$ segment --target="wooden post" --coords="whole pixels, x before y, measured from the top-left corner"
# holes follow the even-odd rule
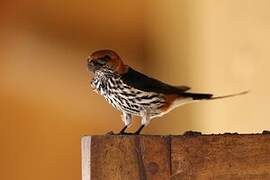
[[[139,136],[106,135],[98,136],[86,136],[82,138],[82,180],[146,180],[189,179],[216,179],[221,180],[226,179],[270,179],[270,133],[243,135],[234,134],[212,135],[195,135],[197,136],[192,135],[174,136],[141,135]]]

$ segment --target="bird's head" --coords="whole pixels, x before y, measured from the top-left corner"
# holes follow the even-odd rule
[[[127,72],[126,71],[127,67],[122,61],[119,55],[115,52],[111,50],[99,50],[94,52],[87,58],[88,68],[89,70],[94,73],[97,71],[101,71],[104,69],[109,69],[120,74]]]

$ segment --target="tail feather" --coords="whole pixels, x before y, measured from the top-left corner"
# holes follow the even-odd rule
[[[213,96],[213,94],[199,93],[187,93],[189,92],[182,94],[186,97],[190,97],[194,99],[192,100],[211,100],[220,99],[232,97],[240,95],[242,95],[246,94],[250,91],[243,91],[243,92],[232,94],[221,96]]]
[[[220,99],[232,97],[242,95],[249,93],[249,90],[245,91],[243,91],[238,93],[232,94],[221,96],[219,96],[211,97],[210,100]]]
[[[182,94],[186,97],[190,97],[194,100],[197,100],[210,99],[212,98],[213,94],[199,93],[187,93],[189,92]]]

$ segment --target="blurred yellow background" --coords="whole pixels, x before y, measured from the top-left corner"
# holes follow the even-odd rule
[[[161,118],[154,120],[143,132],[149,134],[180,134],[188,130],[196,130],[205,133],[217,133],[230,132],[251,133],[260,132],[265,129],[270,129],[269,115],[270,95],[269,71],[270,65],[270,1],[266,0],[161,0],[143,0],[137,1],[113,0],[72,1],[56,0],[36,1],[32,0],[0,2],[0,116],[1,121],[0,130],[1,143],[0,147],[0,180],[57,180],[61,179],[70,180],[81,179],[80,162],[80,136],[87,134],[103,134],[111,130],[118,131],[123,126],[119,112],[112,108],[103,98],[92,91],[89,84],[91,77],[86,67],[86,58],[93,51],[106,48],[113,49],[119,53],[124,61],[138,70],[168,83],[179,85],[184,84],[192,87],[194,92],[211,92],[218,95],[227,94],[249,89],[252,91],[248,95],[227,99],[190,104],[179,108]],[[130,130],[136,129],[138,125],[138,118]]]

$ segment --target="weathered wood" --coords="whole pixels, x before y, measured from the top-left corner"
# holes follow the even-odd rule
[[[82,160],[83,180],[127,180],[147,179],[162,180],[171,179],[175,180],[182,179],[216,179],[220,180],[227,179],[270,179],[270,134],[239,135],[237,134],[211,135],[202,135],[190,136],[192,133],[187,136],[157,136],[151,135],[129,136],[108,135],[100,136],[86,136],[82,138]]]
[[[91,154],[91,137],[89,136],[84,136],[86,137],[82,137],[81,142],[82,161],[82,180],[89,180],[91,176],[91,170],[90,172],[91,162],[90,156]]]
[[[270,179],[270,135],[208,135],[210,136],[186,137],[182,136],[172,137],[171,141],[172,147],[171,151],[172,165],[172,179],[216,179],[220,180],[243,179],[247,180],[248,179],[252,180],[257,179]]]
[[[170,142],[168,137],[152,136],[93,136],[91,143],[91,179],[98,179],[102,180],[113,179],[156,179],[154,180],[163,179],[168,179],[170,176]]]

